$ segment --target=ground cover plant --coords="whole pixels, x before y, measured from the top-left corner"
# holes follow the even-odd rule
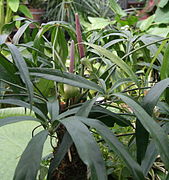
[[[113,179],[131,179],[135,180],[152,179],[168,179],[169,159],[168,151],[169,147],[168,136],[168,87],[169,83],[168,72],[168,54],[169,50],[168,37],[162,37],[144,33],[137,29],[129,27],[121,28],[123,22],[118,19],[113,23],[108,23],[104,28],[86,29],[82,33],[78,14],[75,14],[75,26],[63,21],[51,21],[38,26],[33,30],[28,29],[32,21],[23,19],[22,25],[11,39],[1,35],[0,64],[0,102],[2,110],[6,111],[6,115],[0,117],[0,126],[23,121],[34,121],[38,123],[37,127],[32,130],[32,138],[21,155],[13,176],[14,180],[53,179],[96,179],[100,180]],[[42,158],[43,146],[48,136],[52,149],[48,156]],[[9,111],[19,106],[23,111],[13,116]],[[126,23],[130,22],[126,18]]]

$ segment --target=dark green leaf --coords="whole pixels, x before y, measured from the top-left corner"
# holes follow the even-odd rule
[[[46,68],[30,68],[30,74],[34,76],[39,77],[50,80],[67,84],[74,86],[83,88],[92,89],[103,93],[103,89],[95,83],[91,81],[87,80],[81,76],[66,72],[62,72],[59,70],[50,69]]]
[[[155,121],[139,104],[132,99],[126,95],[124,95],[119,93],[114,95],[118,96],[117,97],[121,98],[124,102],[128,104],[135,114],[141,123],[144,127],[150,134],[150,135],[154,141],[155,144],[157,149],[160,154],[161,158],[165,165],[167,167],[165,168],[169,168],[169,153],[168,155],[169,143],[168,138],[164,131]]]
[[[103,138],[108,144],[111,149],[123,160],[133,176],[133,178],[138,180],[142,180],[144,179],[144,175],[143,175],[141,167],[137,164],[137,163],[132,157],[123,145],[116,137],[112,132],[112,131],[108,129],[105,125],[100,122],[100,121],[92,119],[80,117],[77,117],[78,120],[81,121],[89,126],[90,126],[96,129]]]
[[[121,85],[125,83],[132,82],[132,80],[128,78],[123,79],[125,78],[123,78],[118,80],[112,85],[112,86],[109,92],[109,93],[113,93],[113,91]]]
[[[31,13],[27,7],[28,6],[22,5],[19,6],[19,11],[23,13],[26,17],[33,19],[33,17]]]
[[[156,149],[155,145],[153,141],[151,141],[147,148],[144,159],[143,160],[141,164],[142,169],[145,176],[147,176],[147,175],[155,160],[158,154],[157,150]]]
[[[21,55],[18,49],[15,45],[11,44],[7,44],[8,47],[11,52],[13,58],[18,69],[20,73],[20,75],[27,88],[29,94],[30,104],[32,107],[33,95],[33,85],[30,79],[29,74],[28,68],[25,61]]]
[[[77,117],[73,116],[75,117],[69,117],[60,121],[66,128],[70,135],[75,145],[79,155],[83,162],[90,168],[91,172],[91,179],[94,180],[105,180],[107,179],[106,170],[105,168],[103,159],[96,142],[92,136],[90,132],[86,126],[81,122],[78,119],[82,117]]]
[[[114,123],[116,123],[121,126],[131,126],[131,125],[130,121],[119,115],[107,109],[97,105],[98,106],[93,106],[89,116],[90,118],[94,118],[99,120],[103,122],[105,124],[110,127],[113,127],[114,125]]]
[[[48,133],[48,132],[49,131],[43,130],[32,138],[28,144],[22,155],[18,164],[16,168],[13,180],[35,180],[37,175],[38,169],[39,169],[41,160],[44,143],[46,140]]]
[[[18,76],[14,74],[18,71],[17,70],[14,64],[13,64],[1,54],[0,55],[0,79],[1,79],[12,82],[12,83],[16,83],[16,81],[18,85],[20,82],[19,76]]]
[[[5,125],[18,122],[25,121],[36,121],[42,123],[40,122],[45,123],[40,120],[31,116],[15,116],[13,117],[8,117],[0,119],[0,127]]]
[[[6,104],[10,104],[18,106],[23,107],[30,109],[30,105],[27,103],[23,101],[15,99],[2,99],[4,100],[0,100],[0,103]],[[33,105],[32,110],[40,116],[45,120],[46,118],[42,112],[36,107],[35,108]]]

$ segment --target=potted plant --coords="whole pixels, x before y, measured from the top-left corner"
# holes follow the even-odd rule
[[[103,157],[99,149],[99,143],[104,141],[107,147],[121,158],[125,162],[125,167],[124,171],[120,171],[120,178],[122,173],[127,174],[127,178],[141,180],[145,179],[158,154],[168,169],[169,157],[168,152],[169,146],[167,134],[168,130],[158,123],[159,119],[155,120],[153,110],[157,103],[161,94],[169,86],[169,79],[165,79],[151,89],[145,98],[142,97],[140,76],[135,74],[134,71],[128,63],[126,57],[130,57],[134,52],[146,47],[142,46],[124,55],[123,59],[118,55],[103,47],[92,43],[85,43],[90,47],[86,54],[83,46],[78,16],[76,13],[76,31],[77,39],[75,36],[75,31],[68,23],[60,22],[51,22],[43,24],[36,37],[32,46],[27,46],[19,49],[13,44],[2,44],[0,66],[2,70],[1,74],[3,81],[7,86],[6,90],[4,88],[0,91],[6,91],[12,94],[6,94],[0,99],[0,103],[5,104],[12,104],[16,106],[22,106],[27,109],[30,108],[34,115],[9,117],[0,119],[0,126],[25,120],[30,120],[39,122],[44,129],[40,132],[35,131],[39,126],[32,131],[33,136],[22,155],[15,171],[14,180],[23,179],[36,179],[41,161],[43,145],[46,140],[47,136],[52,139],[51,144],[53,148],[53,156],[45,161],[49,163],[48,176],[47,180],[78,179],[87,179],[87,174],[91,179],[102,180],[107,180],[107,174]],[[137,144],[137,158],[133,157],[129,151],[130,147],[123,145],[114,133],[115,128],[113,129],[115,123],[123,127],[129,126],[133,129],[132,138],[128,139],[128,146]],[[120,86],[131,81],[128,87],[123,89],[122,93],[114,93]],[[65,31],[68,31],[72,40],[70,49],[65,37]],[[6,58],[4,57],[7,47],[11,56]],[[50,32],[52,36],[45,37],[46,32]],[[117,82],[114,74],[119,71]],[[79,51],[75,50],[74,42],[77,44]],[[114,36],[125,35],[120,32]],[[103,68],[107,62],[108,69]],[[130,96],[136,92],[134,99]],[[96,135],[101,137],[98,142]],[[86,166],[81,165],[82,160]],[[124,107],[124,102],[129,105]],[[101,68],[104,72],[100,74]],[[124,109],[120,110],[123,104]],[[61,106],[64,101],[65,106]],[[103,42],[105,35],[101,40]],[[114,171],[113,167],[110,172]],[[75,57],[74,52],[77,53]]]

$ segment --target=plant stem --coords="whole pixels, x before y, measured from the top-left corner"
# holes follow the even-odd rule
[[[72,39],[71,43],[70,52],[70,61],[69,72],[72,73],[74,72],[74,60],[75,62],[74,53],[74,42]]]
[[[10,22],[12,17],[12,11],[8,5],[7,3],[6,6],[6,10],[5,23],[6,24]]]
[[[0,34],[2,34],[2,28],[4,24],[4,0],[0,0]]]

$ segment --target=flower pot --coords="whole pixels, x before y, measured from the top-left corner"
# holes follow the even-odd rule
[[[46,10],[42,9],[31,8],[29,9],[33,17],[33,21],[35,22],[42,23],[42,18],[45,12],[45,11]],[[34,28],[35,26],[36,25],[32,24],[31,23],[30,28]]]

